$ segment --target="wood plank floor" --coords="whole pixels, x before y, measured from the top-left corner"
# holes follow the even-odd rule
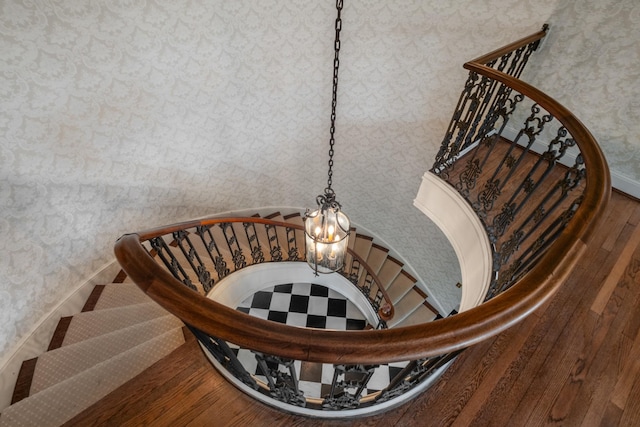
[[[587,252],[568,281],[551,301],[518,325],[490,340],[465,351],[434,387],[407,404],[386,413],[357,420],[324,421],[281,413],[249,398],[229,384],[211,368],[193,339],[164,359],[69,422],[68,425],[243,426],[533,426],[546,425],[569,426],[640,426],[640,203],[614,192],[606,215]]]

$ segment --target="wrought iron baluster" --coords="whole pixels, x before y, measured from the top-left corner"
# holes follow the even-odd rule
[[[425,358],[410,362],[406,367],[395,376],[390,383],[380,394],[376,402],[381,403],[402,395],[406,393],[435,373],[439,369],[448,363],[460,354],[462,350],[430,358]]]
[[[255,226],[255,223],[249,222],[243,223],[245,232],[251,253],[252,261],[253,264],[256,264],[264,262],[264,254],[258,238]]]
[[[205,293],[209,291],[213,286],[214,283],[210,273],[200,257],[195,247],[192,243],[189,237],[189,232],[185,230],[180,230],[173,233],[174,240],[187,260],[192,269],[196,274],[203,287]]]
[[[237,358],[235,353],[231,349],[225,341],[211,336],[186,323],[187,328],[191,331],[198,341],[207,349],[209,353],[213,355],[217,361],[235,377],[256,391],[258,389],[258,385],[251,375],[248,373],[242,364]]]
[[[298,261],[300,258],[297,242],[296,236],[295,229],[290,227],[286,227],[286,231],[288,250],[288,261]]]
[[[242,268],[246,267],[246,260],[237,238],[235,230],[232,225],[232,223],[221,223],[220,226],[222,230],[228,247],[231,254],[234,265],[235,270],[238,270]]]
[[[270,253],[272,261],[282,261],[282,251],[278,239],[278,234],[275,226],[269,224],[265,224],[265,228],[267,236],[268,241],[270,246]]]
[[[176,279],[180,281],[192,290],[197,291],[197,287],[192,282],[190,278],[178,260],[162,237],[156,237],[149,240],[152,248],[156,251],[157,255]]]
[[[258,352],[254,352],[258,365],[267,379],[270,396],[279,401],[296,406],[302,407],[306,407],[306,400],[303,393],[299,388],[298,379],[295,370],[293,360],[270,355],[266,355]],[[283,367],[284,372],[279,368]],[[275,367],[269,366],[274,364]]]
[[[219,279],[226,277],[230,272],[229,268],[227,268],[227,264],[216,243],[210,226],[198,226],[196,229],[196,234],[199,235],[206,249],[213,264]]]
[[[380,365],[334,365],[334,373],[330,392],[323,402],[323,408],[327,410],[335,410],[354,409],[360,406],[360,399],[363,392],[372,376]],[[349,392],[349,389],[355,389],[355,392]]]

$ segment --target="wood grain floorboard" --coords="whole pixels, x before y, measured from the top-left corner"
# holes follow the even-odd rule
[[[640,203],[615,192],[605,217],[605,224],[594,235],[585,254],[570,277],[553,298],[520,324],[485,342],[464,351],[433,387],[410,402],[385,413],[356,420],[320,420],[283,413],[253,400],[228,383],[212,368],[193,340],[188,343],[75,418],[67,425],[281,426],[450,426],[522,426],[526,425],[599,426],[640,426],[640,273]]]

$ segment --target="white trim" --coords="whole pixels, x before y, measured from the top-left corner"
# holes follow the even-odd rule
[[[634,180],[615,171],[610,171],[612,183],[612,187],[624,193],[637,199],[640,199],[640,182]]]
[[[58,324],[61,317],[71,316],[80,312],[89,296],[96,285],[101,284],[111,283],[121,269],[119,264],[114,260],[107,263],[87,280],[70,291],[60,304],[53,308],[48,314],[44,315],[18,343],[14,346],[14,350],[8,352],[6,358],[0,361],[0,407],[0,411],[9,406],[19,371],[23,361],[36,357],[47,351],[52,336]]]
[[[492,253],[491,246],[483,226],[479,219],[473,210],[460,194],[433,173],[426,172],[415,200],[414,205],[433,221],[443,232],[453,247],[458,258],[461,270],[462,282],[462,293],[459,312],[465,311],[482,303],[489,288],[492,272]]]
[[[322,285],[339,293],[351,302],[366,318],[369,323],[375,327],[378,322],[377,314],[367,299],[358,288],[342,275],[336,273],[330,274],[322,274],[315,276],[313,271],[305,262],[279,262],[275,263],[264,263],[246,267],[224,278],[216,284],[207,297],[221,304],[235,309],[245,300],[259,291],[277,285],[293,283],[308,283]]]

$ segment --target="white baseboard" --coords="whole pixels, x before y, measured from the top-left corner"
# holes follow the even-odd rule
[[[36,357],[47,351],[49,343],[61,317],[71,316],[81,311],[87,299],[96,285],[111,283],[120,270],[119,264],[114,260],[105,265],[90,278],[73,289],[61,303],[40,319],[27,335],[17,343],[13,350],[8,352],[6,357],[0,360],[0,411],[9,406],[18,374],[23,361]]]

